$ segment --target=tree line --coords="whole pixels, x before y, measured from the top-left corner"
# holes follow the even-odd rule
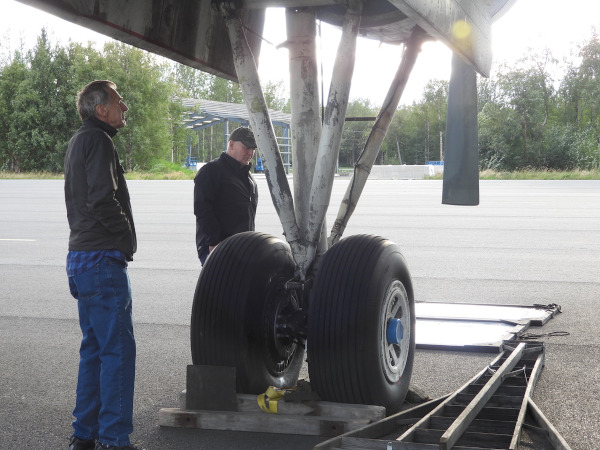
[[[29,50],[22,49],[0,55],[0,171],[24,172],[39,171],[62,173],[64,157],[69,139],[81,124],[76,108],[76,94],[83,86],[95,79],[108,79],[114,82],[129,108],[127,115],[128,125],[117,133],[115,141],[122,163],[127,170],[147,170],[159,163],[167,161],[178,163],[185,162],[189,146],[198,145],[199,135],[183,126],[185,109],[177,99],[187,97],[236,103],[242,103],[242,95],[238,84],[179,64],[125,44],[113,41],[98,49],[91,44],[70,43],[66,45],[56,45],[51,43],[46,30],[42,29],[35,46]],[[265,95],[272,107],[282,107],[281,85],[269,83],[265,88]],[[214,145],[220,149],[224,148],[222,132],[214,135],[222,140]]]
[[[43,28],[33,49],[0,53],[0,171],[24,172],[33,171],[62,172],[67,142],[81,123],[75,108],[76,93],[92,79],[109,79],[115,82],[128,107],[128,126],[119,131],[115,141],[126,170],[147,170],[162,161],[184,164],[190,146],[203,160],[216,155],[215,149],[224,149],[224,132],[220,127],[208,136],[182,127],[185,110],[176,98],[185,97],[236,103],[244,102],[238,84],[199,71],[118,42],[106,43],[102,49],[71,42],[66,45],[52,44]],[[590,40],[579,45],[573,61],[568,61],[560,79],[556,75],[559,64],[549,50],[530,55],[512,67],[504,66],[490,79],[478,78],[480,168],[507,171],[525,169],[591,169],[600,167],[600,41],[594,29]],[[398,109],[378,156],[377,164],[423,164],[429,160],[443,161],[448,82],[435,80],[428,83],[420,100]],[[369,122],[349,121],[345,124],[339,160],[340,166],[352,167],[360,155],[371,126]],[[268,83],[264,88],[267,105],[272,109],[289,112],[290,108],[282,83]],[[355,99],[348,106],[348,117],[374,117],[379,109],[365,99]]]
[[[598,169],[600,165],[600,40],[594,28],[590,38],[576,47],[571,61],[558,62],[547,48],[538,53],[531,52],[512,66],[502,65],[495,75],[488,79],[478,77],[478,113],[480,168],[502,171],[513,171],[526,169],[549,170]],[[443,161],[448,85],[446,81],[434,80],[427,84],[420,101],[399,108],[390,127],[377,160],[377,164],[423,164],[428,161]],[[369,132],[370,125],[362,122],[347,122],[339,165],[352,166]],[[348,115],[362,116],[376,115],[377,111],[366,99],[351,103]]]

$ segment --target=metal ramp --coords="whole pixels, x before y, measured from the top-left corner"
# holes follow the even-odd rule
[[[503,352],[489,365],[453,394],[387,418],[379,423],[317,445],[315,449],[413,450],[440,449],[445,450],[518,449],[524,428],[535,429],[535,433],[543,436],[544,445],[529,444],[527,448],[566,449],[571,448],[546,419],[530,398],[544,364],[545,352],[544,344],[540,342],[510,341],[503,344]],[[395,429],[404,429],[399,437],[393,438]]]

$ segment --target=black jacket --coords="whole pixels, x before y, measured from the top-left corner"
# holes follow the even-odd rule
[[[199,254],[210,246],[216,245],[226,238],[238,233],[255,230],[255,220],[258,198],[257,185],[250,171],[251,165],[243,165],[224,152],[216,159],[202,166],[194,178],[194,212],[196,216],[197,230],[196,237],[197,249]]]
[[[137,248],[137,243],[128,190],[124,176],[124,171],[119,161],[118,155],[112,140],[118,130],[96,118],[85,121],[70,140],[66,154],[64,167],[65,183],[65,198],[68,222],[70,227],[69,250],[78,251],[107,250],[116,249],[122,251],[130,262]]]

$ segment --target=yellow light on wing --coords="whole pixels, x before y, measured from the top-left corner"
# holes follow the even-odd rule
[[[471,34],[471,25],[463,20],[459,20],[454,23],[452,30],[453,34],[457,39],[462,40],[469,38]]]

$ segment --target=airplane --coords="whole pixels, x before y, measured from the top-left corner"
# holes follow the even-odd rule
[[[399,411],[409,388],[415,352],[415,316],[412,280],[399,246],[382,236],[356,235],[340,239],[355,208],[422,45],[427,40],[441,40],[453,50],[452,71],[449,87],[442,203],[475,206],[479,201],[478,178],[476,73],[488,77],[491,65],[491,23],[507,11],[516,0],[121,0],[17,0],[110,37],[240,84],[261,155],[272,200],[281,222],[285,241],[261,232],[240,233],[225,240],[212,252],[200,274],[194,296],[191,321],[191,352],[194,365],[236,367],[237,392],[262,394],[269,386],[284,388],[296,386],[306,349],[311,387],[323,400],[385,406],[388,414]],[[355,62],[355,48],[358,37],[405,46],[399,67],[367,140],[329,236],[326,232],[325,218],[330,199]],[[266,7],[286,7],[286,20],[292,120],[293,190],[289,186],[257,72]],[[316,21],[328,22],[342,30],[324,115],[320,114],[316,45]]]

